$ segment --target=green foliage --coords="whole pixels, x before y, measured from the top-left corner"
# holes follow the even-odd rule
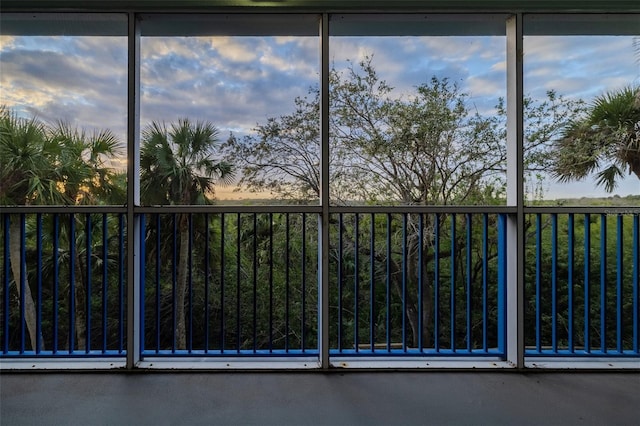
[[[595,173],[596,185],[601,186],[608,192],[613,192],[619,181],[627,173],[634,173],[640,180],[640,88],[628,87],[614,92],[610,92],[596,98],[583,116],[571,122],[564,132],[563,137],[558,139],[554,145],[555,159],[553,165],[553,173],[558,180],[563,182],[583,179]]]
[[[113,200],[116,194],[123,194],[124,190],[111,183],[117,180],[117,174],[107,162],[117,154],[119,142],[108,129],[89,135],[63,122],[54,127],[48,126],[35,117],[29,120],[20,118],[3,106],[0,110],[0,179],[0,203],[5,204],[89,204],[98,200]],[[9,217],[9,228],[3,230],[9,241],[9,255],[14,287],[18,300],[23,300],[24,321],[28,330],[31,348],[35,350],[38,342],[42,350],[47,343],[37,325],[37,308],[31,293],[35,292],[29,279],[29,270],[24,275],[21,240],[27,236],[22,229],[20,216]],[[90,273],[83,273],[79,250],[74,250],[73,261],[78,269],[71,274],[76,274],[78,282],[70,291],[69,299],[76,299],[75,324],[69,326],[71,336],[77,334],[78,348],[85,347],[85,320],[89,307],[81,300],[87,300],[86,294]],[[70,247],[78,244],[73,233],[67,232],[62,234]],[[74,225],[77,218],[72,216],[70,220],[74,222],[70,227]],[[88,242],[83,246],[90,247],[92,243]]]
[[[64,198],[57,187],[58,178],[57,167],[58,160],[62,153],[62,147],[47,137],[47,128],[38,118],[22,119],[3,106],[0,110],[0,203],[7,205],[17,205],[51,203],[58,203]]]
[[[318,311],[318,223],[315,216],[298,213],[177,213],[146,216],[144,290],[145,350],[255,351],[317,349]],[[492,350],[501,344],[498,253],[499,215],[434,213],[345,214],[330,217],[330,348],[354,351],[401,343],[409,347]],[[402,97],[379,78],[370,58],[344,71],[330,71],[330,182],[332,203],[440,205],[503,205],[505,188],[505,109],[500,101],[493,116],[480,116],[469,104],[468,97],[453,81],[433,78]],[[288,201],[303,203],[320,197],[319,91],[311,90],[308,97],[296,98],[294,112],[259,124],[254,135],[220,144],[214,124],[181,119],[171,124],[153,122],[142,132],[141,189],[143,204],[156,205],[213,203],[216,185],[230,181],[237,170],[242,188],[258,191],[267,190]],[[569,327],[573,328],[573,347],[585,347],[585,328],[590,335],[589,345],[615,346],[614,332],[619,321],[624,348],[630,345],[633,269],[625,266],[618,276],[614,267],[620,245],[623,265],[630,265],[633,245],[628,231],[619,242],[612,230],[619,223],[615,217],[591,217],[587,224],[575,218],[573,259],[569,259],[568,216],[558,215],[557,234],[552,234],[549,215],[543,217],[539,250],[535,245],[535,222],[527,217],[525,266],[527,345],[569,347]],[[122,351],[122,306],[118,298],[123,290],[123,215],[44,215],[39,247],[37,215],[26,215],[27,289],[38,291],[35,281],[41,277],[43,347],[104,348]],[[116,173],[109,161],[119,151],[119,143],[109,130],[89,134],[63,123],[50,128],[36,119],[22,120],[2,109],[0,133],[0,198],[4,204],[115,204],[125,199],[125,175]],[[590,135],[595,124],[572,130],[585,106],[551,92],[543,102],[525,99],[525,169],[533,176],[554,165],[556,143],[570,143],[575,155],[585,155],[577,138],[562,137],[573,131]],[[590,112],[607,135],[624,136],[625,103],[613,95],[596,102]],[[20,342],[20,310],[10,309],[10,347]],[[14,306],[19,306],[19,287],[13,284],[6,295]],[[13,242],[20,239],[19,218],[10,220]],[[622,168],[602,172],[603,183],[616,179]],[[591,246],[583,250],[585,226],[591,231]],[[608,229],[603,251],[599,235],[605,225]],[[621,218],[624,231],[631,228],[631,216]],[[54,330],[68,342],[53,342]],[[535,306],[537,288],[542,302],[537,312]],[[12,248],[12,262],[21,260]],[[43,255],[41,267],[33,260]],[[591,294],[584,308],[585,291]],[[11,284],[21,280],[15,272]]]
[[[612,350],[616,348],[618,335],[624,350],[631,349],[633,340],[633,253],[633,215],[575,215],[572,227],[568,215],[557,215],[555,233],[553,233],[553,215],[541,215],[539,244],[536,238],[537,227],[533,214],[527,218],[528,231],[526,242],[525,267],[526,305],[525,316],[526,346],[536,347],[536,332],[540,337],[539,344],[543,349],[552,347],[554,343],[560,349],[582,350],[587,348]],[[540,298],[540,308],[536,310],[536,297]],[[588,244],[585,243],[585,229],[589,234]],[[573,233],[573,242],[568,237],[570,228]],[[618,237],[617,229],[619,225],[622,231]],[[625,268],[617,270],[618,262]],[[590,336],[585,342],[585,330]],[[556,253],[554,257],[553,246],[554,240]],[[569,328],[573,332],[570,340]],[[601,334],[604,325],[605,335]]]
[[[193,215],[190,260],[190,290],[186,310],[188,322],[185,339],[193,350],[226,351],[258,351],[288,349],[295,350],[317,348],[317,231],[315,223],[303,214],[255,214]],[[148,228],[145,290],[146,336],[145,347],[149,350],[162,350],[181,349],[173,332],[176,312],[174,294],[179,279],[173,273],[178,263],[177,257],[163,255],[157,263],[157,241],[161,242],[160,251],[177,253],[177,240],[172,238],[175,216],[161,215],[159,230],[154,219]],[[155,339],[160,329],[160,340]]]

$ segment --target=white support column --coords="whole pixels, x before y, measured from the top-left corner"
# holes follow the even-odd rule
[[[524,139],[523,100],[523,16],[519,13],[507,19],[507,206],[517,206],[517,213],[508,217],[507,221],[506,298],[506,357],[508,361],[518,368],[524,368],[524,187],[523,176],[524,160],[523,145]]]
[[[140,205],[140,157],[139,126],[140,104],[140,30],[135,13],[129,13],[128,18],[128,108],[127,141],[127,282],[127,341],[126,345],[127,353],[127,369],[134,369],[140,360],[140,303],[142,303],[140,296],[140,252],[141,248],[140,233],[140,221],[135,212],[135,208]]]
[[[321,15],[320,28],[320,46],[321,58],[320,89],[321,109],[320,113],[321,183],[320,200],[322,211],[319,221],[319,233],[318,264],[319,268],[318,281],[319,292],[318,297],[318,341],[319,361],[322,369],[330,368],[329,355],[329,154],[329,27],[329,15],[325,13]]]

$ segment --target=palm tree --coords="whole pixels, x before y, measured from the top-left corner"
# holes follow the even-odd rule
[[[99,204],[108,201],[120,204],[124,199],[124,188],[118,184],[117,171],[111,166],[111,160],[118,156],[121,150],[121,144],[115,135],[108,129],[96,131],[89,134],[64,122],[60,122],[48,132],[51,141],[62,148],[60,156],[58,172],[60,179],[60,187],[68,204],[82,205]],[[87,272],[88,264],[85,251],[80,249],[75,250],[74,271],[68,271],[76,277],[73,296],[75,300],[75,331],[77,346],[80,350],[86,347],[86,303],[90,297],[87,293]],[[92,235],[78,235],[68,243],[84,248],[87,244],[79,244],[80,240],[86,238],[91,241]],[[79,222],[80,218],[76,216],[75,220]]]
[[[583,118],[573,122],[568,126],[562,138],[557,141],[555,147],[555,159],[552,172],[559,181],[564,182],[583,179],[595,172],[597,186],[603,186],[607,192],[613,192],[619,180],[627,173],[634,174],[640,179],[640,87],[629,87],[597,97]]]
[[[85,205],[101,204],[106,201],[116,204],[123,204],[125,197],[124,188],[117,179],[118,172],[113,166],[112,161],[122,153],[122,144],[110,129],[97,130],[89,134],[83,130],[71,127],[70,123],[58,122],[56,126],[48,133],[52,142],[62,147],[59,173],[64,186],[63,190],[67,201],[72,204]]]
[[[56,166],[61,152],[60,146],[47,138],[47,127],[36,117],[28,120],[21,118],[4,107],[0,107],[0,205],[58,204],[64,198],[58,188],[59,176]],[[21,219],[17,216],[10,221],[9,237],[10,241],[10,264],[19,298],[24,281],[25,321],[29,334],[32,349],[36,350],[36,342],[40,341],[42,350],[44,346],[42,336],[37,333],[36,311],[27,276],[22,277],[21,240]]]
[[[183,205],[206,204],[212,202],[215,185],[219,182],[228,182],[232,177],[232,168],[229,163],[212,159],[212,153],[218,143],[218,129],[209,122],[192,122],[185,118],[167,127],[164,123],[153,122],[142,131],[141,166],[141,183],[142,203],[160,205],[175,204]],[[177,214],[177,221],[180,240],[177,274],[176,319],[176,343],[179,348],[186,348],[185,305],[185,298],[188,276],[189,214]]]

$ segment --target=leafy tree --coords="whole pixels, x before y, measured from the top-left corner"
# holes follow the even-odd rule
[[[399,96],[375,71],[371,57],[343,71],[332,70],[330,74],[330,194],[332,202],[417,205],[498,204],[504,195],[506,159],[506,111],[501,99],[498,103],[495,116],[483,116],[474,110],[459,87],[447,79],[433,78],[417,87],[414,93]],[[242,172],[240,183],[253,190],[268,190],[282,198],[319,198],[319,91],[312,89],[308,97],[296,99],[294,113],[271,119],[256,128],[256,135],[242,138],[231,137],[225,147],[228,161],[236,163]],[[454,247],[435,247],[435,222],[446,217],[407,215],[404,226],[395,221],[391,228],[393,240],[401,240],[405,231],[406,244],[401,252],[385,253],[383,236],[376,239],[375,260],[379,265],[389,261],[390,284],[398,298],[408,297],[406,313],[414,344],[425,330],[418,330],[418,315],[421,311],[427,325],[435,301],[431,299],[433,278],[430,272],[419,274],[419,270],[428,271],[428,266],[436,257],[444,262],[454,253],[459,264],[465,247],[463,233],[457,234]],[[566,123],[581,107],[580,101],[569,101],[550,91],[547,100],[537,103],[530,99],[526,99],[528,125],[526,138],[527,168],[532,172],[547,170],[551,158],[548,149]],[[353,247],[357,237],[349,220],[341,224],[345,247]],[[463,269],[456,266],[455,281],[461,283],[466,280]],[[481,255],[474,257],[473,271],[477,271],[483,260]],[[440,240],[448,240],[450,231],[440,227]],[[344,274],[360,275],[360,270],[346,268]],[[417,299],[421,287],[426,296],[424,302]],[[360,256],[371,256],[367,249],[359,248]],[[418,266],[420,250],[424,265]],[[423,335],[423,341],[429,341],[431,336]],[[351,264],[346,257],[341,264]],[[485,254],[494,259],[495,252]]]
[[[179,204],[183,205],[208,204],[212,202],[215,186],[219,182],[228,182],[233,176],[231,163],[214,159],[213,153],[218,143],[218,129],[209,122],[193,122],[185,118],[167,127],[164,123],[153,122],[143,130],[141,153],[141,190],[143,203],[158,205]],[[177,275],[176,318],[176,343],[179,348],[186,348],[185,300],[189,270],[189,214],[178,214],[177,219],[177,231],[179,235],[179,243]]]
[[[295,101],[295,112],[278,118],[268,118],[266,124],[256,127],[256,136],[248,136],[240,140],[232,134],[224,147],[227,161],[243,169],[238,185],[252,191],[270,191],[281,199],[298,200],[318,199],[320,191],[319,106],[319,91],[310,91],[312,99],[297,97]]]
[[[537,99],[527,96],[523,99],[524,119],[524,176],[526,185],[525,194],[528,199],[539,200],[544,199],[544,189],[542,184],[548,177],[548,172],[552,167],[556,157],[555,148],[555,143],[563,134],[570,122],[585,111],[585,103],[580,99],[569,99],[552,90],[548,90],[545,98]],[[502,98],[498,105],[498,115],[506,118],[507,113]]]
[[[556,159],[553,165],[553,173],[559,181],[564,182],[583,179],[595,173],[597,187],[602,185],[607,192],[612,192],[626,173],[635,174],[640,180],[640,87],[628,87],[617,91],[607,93],[596,98],[585,115],[571,122],[565,131],[563,137],[557,140],[554,147]]]
[[[471,111],[466,102],[466,95],[454,84],[445,79],[434,78],[416,88],[416,93],[406,99],[392,97],[392,88],[378,77],[371,63],[367,61],[360,64],[362,72],[358,72],[352,67],[343,74],[334,73],[331,96],[334,148],[332,154],[332,164],[338,173],[336,197],[383,203],[421,204],[425,205],[477,203],[482,196],[481,188],[497,184],[500,179],[499,167],[505,155],[500,139],[499,122],[494,118],[485,118]]]

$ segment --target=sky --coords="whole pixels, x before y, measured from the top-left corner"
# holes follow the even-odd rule
[[[294,97],[307,95],[309,89],[318,84],[319,43],[317,38],[306,36],[217,36],[213,37],[141,37],[141,128],[153,120],[171,122],[183,117],[213,122],[220,129],[220,139],[225,140],[230,134],[245,135],[268,118],[292,112]],[[1,35],[0,40],[0,102],[25,117],[36,115],[49,123],[63,120],[88,130],[110,128],[124,141],[126,132],[127,88],[127,41],[125,37],[57,36],[15,36]],[[493,114],[499,97],[506,97],[506,41],[504,36],[358,37],[333,36],[330,41],[331,64],[339,70],[372,54],[375,69],[394,89],[396,96],[409,96],[414,88],[434,76],[448,78],[469,95],[469,105],[483,114]],[[632,36],[526,36],[524,45],[525,93],[541,100],[549,89],[568,97],[588,100],[607,91],[640,84],[640,59],[634,51]],[[560,185],[548,179],[545,183],[545,198],[604,196],[604,191],[595,189],[592,181]],[[634,176],[625,178],[615,193],[619,195],[640,194],[640,184]],[[246,193],[232,193],[229,187],[218,190],[218,198],[249,197]]]

